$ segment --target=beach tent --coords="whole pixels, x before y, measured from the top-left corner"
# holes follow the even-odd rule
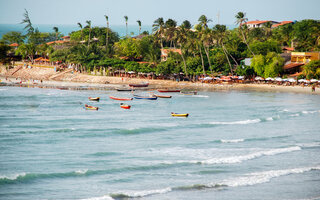
[[[292,78],[289,78],[288,81],[292,83],[295,82],[296,82],[296,80]]]
[[[319,81],[320,80],[315,79],[311,79],[310,81],[311,83],[315,83]]]

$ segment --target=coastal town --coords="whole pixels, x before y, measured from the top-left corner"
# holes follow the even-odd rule
[[[170,83],[174,87],[179,87],[180,84],[198,88],[206,84],[204,88],[217,87],[211,85],[234,85],[265,84],[269,85],[310,87],[313,92],[319,87],[320,67],[320,22],[315,20],[289,21],[282,21],[262,20],[248,21],[244,12],[239,12],[235,17],[238,27],[232,30],[228,30],[225,25],[216,24],[212,29],[208,27],[212,20],[203,15],[199,17],[198,22],[193,27],[187,19],[179,26],[175,20],[159,18],[153,23],[153,33],[143,32],[136,36],[130,36],[127,31],[126,36],[121,38],[109,26],[108,16],[105,16],[107,27],[91,27],[91,21],[86,21],[87,25],[83,27],[81,23],[78,23],[80,30],[75,30],[65,37],[60,33],[58,27],[53,27],[54,33],[42,33],[33,27],[26,9],[23,21],[26,25],[27,35],[17,32],[9,32],[1,38],[2,59],[1,76],[3,81],[14,78],[16,83],[34,85],[47,81],[60,81],[104,84],[108,87],[107,83],[121,84],[133,82],[149,81],[158,85]],[[141,30],[141,21],[138,19],[138,24]],[[124,17],[127,26],[128,16]]]

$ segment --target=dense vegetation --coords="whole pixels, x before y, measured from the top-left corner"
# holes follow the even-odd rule
[[[175,20],[159,18],[154,21],[152,34],[142,33],[139,38],[129,37],[127,32],[126,37],[120,38],[109,26],[108,16],[105,16],[107,27],[91,27],[91,21],[87,21],[85,26],[78,22],[79,30],[70,33],[71,41],[67,44],[46,45],[47,42],[58,40],[62,36],[57,27],[53,27],[53,33],[41,33],[33,26],[26,10],[22,23],[26,25],[27,34],[23,35],[18,32],[10,32],[2,36],[0,47],[2,55],[11,50],[6,45],[17,42],[19,46],[15,51],[15,55],[21,55],[23,59],[33,60],[35,56],[49,57],[51,61],[61,61],[65,63],[73,63],[81,66],[82,71],[88,72],[102,68],[107,71],[123,70],[147,73],[153,72],[157,74],[166,75],[182,73],[187,76],[201,75],[234,74],[249,76],[254,75],[266,77],[273,77],[281,75],[284,63],[284,59],[278,55],[282,52],[281,47],[294,45],[297,51],[320,51],[320,20],[304,20],[270,29],[272,23],[267,23],[264,27],[260,28],[249,29],[245,24],[247,20],[245,13],[239,12],[234,18],[239,27],[229,31],[225,25],[217,24],[210,29],[211,20],[204,15],[199,17],[198,23],[193,26],[186,19],[179,26]],[[313,62],[306,66],[304,72],[307,77],[317,77],[319,73],[319,62]],[[176,48],[181,49],[181,54],[170,52],[168,60],[161,63],[160,48]],[[240,61],[246,58],[253,58],[251,66],[240,65]],[[128,17],[124,16],[125,22],[127,28]],[[141,30],[141,21],[137,20],[138,24]],[[140,64],[136,61],[144,61],[144,64]],[[5,56],[0,57],[4,61]]]

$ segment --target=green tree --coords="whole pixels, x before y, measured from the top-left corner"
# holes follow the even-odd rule
[[[3,35],[2,36],[1,42],[3,42],[5,44],[10,44],[15,43],[22,44],[24,41],[25,37],[21,32],[11,31]]]
[[[160,45],[162,49],[163,47],[163,42],[162,40],[164,32],[164,25],[165,25],[164,21],[162,17],[159,18],[155,20],[153,26],[152,24],[153,30],[153,31],[156,37],[160,39]]]
[[[243,27],[243,26],[247,21],[248,20],[245,16],[246,14],[242,12],[238,12],[236,16],[235,15],[236,20],[236,24],[240,25],[239,26],[238,28],[243,38],[244,43],[246,44],[249,50],[253,56],[255,55],[250,48],[245,36],[243,30],[242,31]]]
[[[108,54],[108,40],[109,26],[109,18],[106,14],[105,17],[107,23],[106,36],[106,48]]]
[[[81,42],[83,40],[83,36],[82,31],[83,33],[82,29],[83,31],[83,27],[81,23],[79,22],[77,23],[79,27],[81,30]]]
[[[56,35],[56,40],[58,40],[58,37],[59,31],[58,27],[53,27],[53,29]]]
[[[21,55],[23,59],[27,58],[32,62],[34,61],[34,57],[37,51],[37,47],[34,43],[31,43],[27,44],[23,44],[18,47],[15,53],[17,55]]]
[[[317,61],[312,61],[307,64],[303,66],[303,72],[302,70],[303,74],[307,77],[306,78],[310,80],[310,79],[315,78],[320,78],[320,60],[315,60]]]
[[[91,20],[87,20],[86,22],[89,29],[89,35],[88,42],[88,46],[89,48],[91,37]]]

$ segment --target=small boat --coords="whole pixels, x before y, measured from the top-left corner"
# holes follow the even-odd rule
[[[134,95],[134,98],[137,99],[153,100],[157,100],[158,97],[157,97],[153,95],[148,96],[144,96]]]
[[[166,95],[161,95],[155,94],[153,95],[159,98],[172,98],[172,96]]]
[[[189,114],[188,113],[184,114],[180,114],[172,112],[171,111],[171,116],[176,117],[188,117]]]
[[[159,89],[156,91],[160,92],[164,92],[162,93],[169,92],[180,92],[180,90],[176,90],[164,89]]]
[[[122,101],[129,101],[133,99],[134,98],[127,98],[119,97],[109,96],[110,99]]]
[[[92,106],[85,104],[85,109],[88,110],[97,110],[100,108]]]
[[[91,101],[99,101],[100,99],[100,97],[89,97],[87,98]]]
[[[132,88],[118,88],[115,90],[120,91],[136,91]]]
[[[148,87],[149,83],[141,83],[139,84],[129,84],[129,87]]]
[[[181,91],[180,93],[184,95],[197,95],[198,94],[197,91]]]
[[[131,107],[131,106],[126,104],[120,103],[120,107],[124,109],[130,109]]]

